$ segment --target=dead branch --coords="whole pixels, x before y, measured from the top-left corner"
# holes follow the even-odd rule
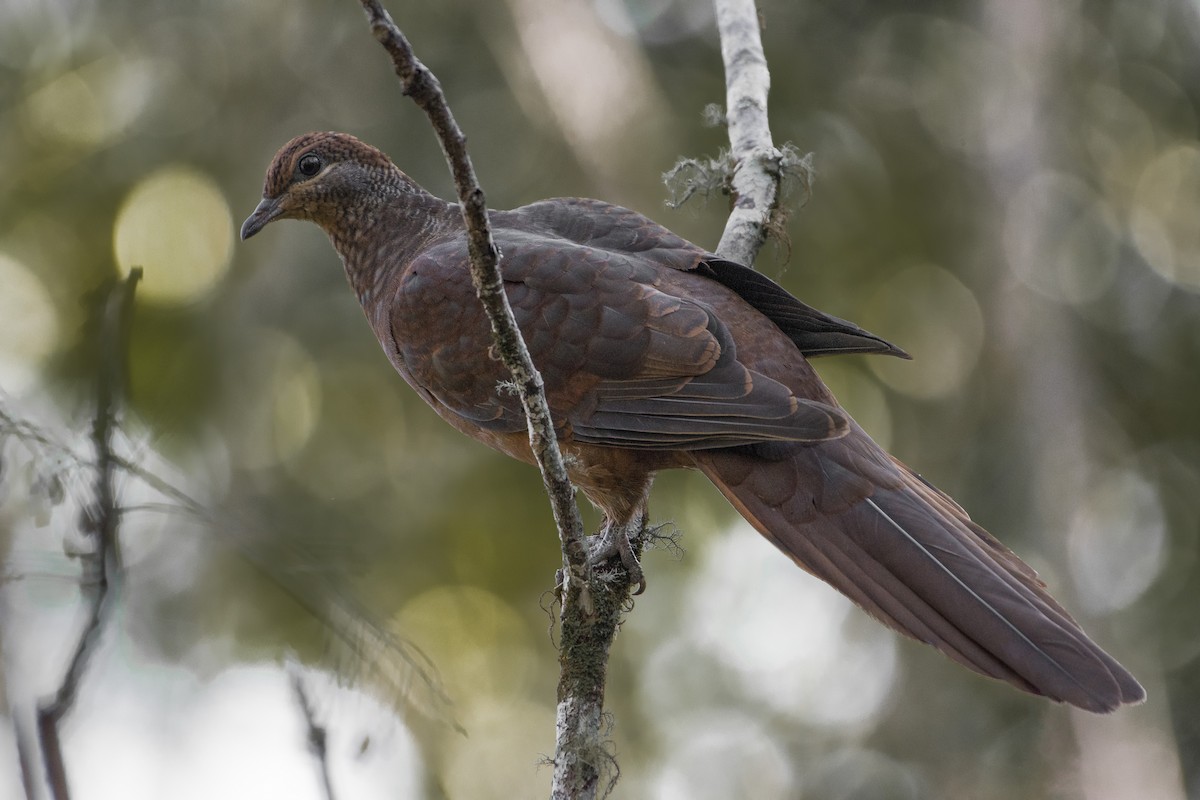
[[[69,800],[70,794],[58,725],[72,708],[83,676],[103,631],[122,573],[118,533],[121,510],[117,503],[115,483],[117,464],[112,448],[112,434],[125,383],[125,355],[136,287],[142,276],[142,270],[135,267],[125,281],[113,285],[102,298],[99,318],[101,355],[97,386],[96,412],[92,427],[92,441],[97,457],[94,499],[81,511],[80,528],[94,543],[94,549],[81,557],[83,573],[81,591],[87,600],[88,616],[59,688],[53,697],[38,704],[37,728],[47,780],[54,800]]]

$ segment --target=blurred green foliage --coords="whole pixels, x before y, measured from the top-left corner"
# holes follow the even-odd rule
[[[609,678],[615,747],[624,774],[619,797],[1183,797],[1200,795],[1200,568],[1197,559],[1200,483],[1200,142],[1197,118],[1200,18],[1194,5],[1166,0],[895,2],[762,0],[774,137],[816,154],[812,200],[789,221],[787,246],[767,247],[758,266],[809,303],[857,322],[911,351],[914,363],[843,359],[818,365],[847,407],[889,448],[944,489],[1039,570],[1087,628],[1147,684],[1150,703],[1105,719],[1085,718],[972,676],[922,647],[893,639],[774,553],[762,563],[732,510],[696,475],[663,476],[651,509],[683,530],[684,557],[648,556],[649,587],[619,637]],[[469,739],[414,713],[429,796],[516,797],[545,792],[549,777],[533,760],[552,749],[555,660],[545,602],[560,556],[537,473],[465,440],[438,420],[389,368],[342,279],[335,254],[315,226],[279,225],[245,246],[230,237],[259,198],[263,173],[277,146],[305,130],[344,129],[380,147],[429,190],[449,197],[451,184],[427,122],[404,97],[354,2],[47,0],[0,6],[0,384],[14,404],[62,433],[84,430],[95,365],[80,298],[135,262],[147,270],[133,328],[127,446],[213,510],[203,525],[175,513],[128,514],[131,585],[123,630],[141,658],[207,674],[292,649],[320,663],[328,635],[310,614],[330,585],[355,593],[369,622],[412,639],[433,657]],[[444,0],[390,5],[392,14],[445,88],[493,207],[510,207],[550,196],[591,195],[635,207],[704,246],[715,246],[726,212],[721,199],[668,211],[660,176],[681,156],[716,155],[725,132],[703,125],[702,109],[725,95],[711,8],[700,0]],[[31,529],[28,499],[10,470],[0,540],[10,572],[22,570],[47,537]],[[772,645],[752,664],[726,647],[741,625]],[[842,715],[819,699],[857,690],[877,700]],[[722,609],[700,602],[717,585],[731,594]],[[341,664],[342,673],[375,688],[368,670]]]

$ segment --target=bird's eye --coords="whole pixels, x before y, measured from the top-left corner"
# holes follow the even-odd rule
[[[310,153],[302,157],[299,161],[297,167],[299,173],[306,177],[311,177],[317,174],[321,169],[323,164],[322,160],[318,155]]]

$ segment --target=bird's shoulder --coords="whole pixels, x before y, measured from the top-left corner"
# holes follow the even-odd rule
[[[540,201],[508,211],[497,213],[494,217],[498,236],[534,246],[571,244],[628,256],[645,256],[661,267],[690,270],[711,254],[646,216],[629,208],[598,200],[585,198],[563,197]]]
[[[491,212],[492,236],[501,256],[501,273],[507,286],[521,285],[543,296],[586,295],[595,298],[639,294],[638,286],[658,285],[660,272],[690,272],[713,255],[637,212],[602,201],[579,198],[553,198],[508,211]],[[414,301],[435,300],[448,292],[463,293],[469,285],[469,262],[466,232],[460,229],[427,242],[404,266],[399,291]]]
[[[501,270],[514,304],[569,306],[572,313],[628,304],[672,305],[679,301],[717,307],[737,321],[752,309],[766,316],[806,357],[842,353],[878,353],[907,357],[903,350],[849,322],[820,311],[797,299],[774,281],[748,267],[730,262],[692,243],[638,212],[603,201],[581,198],[556,198],[492,214],[494,239],[502,255]],[[461,230],[430,245],[411,262],[402,287],[413,302],[435,302],[451,295],[466,297],[473,294],[469,278],[466,238]]]

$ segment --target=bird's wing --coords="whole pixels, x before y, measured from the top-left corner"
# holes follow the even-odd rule
[[[756,270],[721,258],[687,241],[645,216],[626,208],[596,200],[576,198],[557,198],[525,206],[512,212],[499,212],[500,219],[511,219],[518,226],[597,249],[630,254],[645,254],[661,267],[700,274],[729,288],[766,316],[787,335],[806,357],[842,354],[880,354],[909,358],[902,349],[850,322],[825,313],[802,302],[777,283]]]
[[[840,437],[848,429],[845,415],[832,405],[798,397],[781,383],[743,365],[728,329],[705,304],[656,288],[656,275],[665,268],[651,253],[626,253],[604,250],[528,232],[498,230],[506,292],[533,359],[542,374],[555,422],[582,443],[651,450],[714,448],[766,441],[812,441]],[[465,246],[456,239],[433,248],[414,261],[400,285],[391,315],[392,334],[411,378],[453,413],[487,430],[510,431],[525,427],[516,397],[497,388],[505,377],[499,365],[486,357],[492,337],[469,282]]]

